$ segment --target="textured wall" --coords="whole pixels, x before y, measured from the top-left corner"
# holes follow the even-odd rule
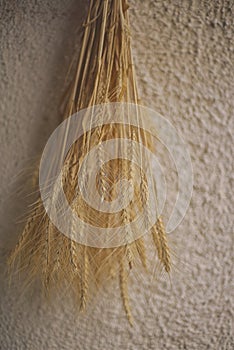
[[[231,282],[233,275],[233,240],[231,199],[233,180],[233,100],[234,85],[233,2],[228,0],[192,1],[187,0],[179,1],[130,1],[134,55],[142,101],[168,118],[178,129],[187,143],[192,157],[194,172],[194,192],[190,207],[183,222],[172,236],[180,261],[172,277],[172,285],[164,278],[156,283],[142,277],[132,282],[132,303],[135,307],[136,325],[133,330],[127,323],[120,303],[110,303],[117,291],[115,287],[106,294],[104,299],[100,299],[86,317],[75,319],[71,307],[63,300],[54,309],[42,303],[36,292],[32,298],[19,296],[17,284],[9,290],[3,274],[5,257],[17,238],[19,228],[15,221],[24,211],[24,197],[17,192],[21,179],[16,174],[40,153],[50,133],[60,120],[58,109],[63,91],[64,81],[69,62],[74,52],[74,40],[79,51],[79,31],[87,6],[85,1],[73,0],[7,1],[1,0],[0,5],[1,22],[0,53],[0,93],[1,201],[0,224],[1,281],[0,348],[4,350],[79,349],[83,350],[136,349],[172,350],[185,349],[217,349],[230,350],[234,348],[234,338],[232,333],[233,301]]]

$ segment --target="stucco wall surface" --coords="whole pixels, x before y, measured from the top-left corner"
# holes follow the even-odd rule
[[[71,58],[80,48],[80,30],[87,8],[87,1],[61,0],[0,0],[0,135],[1,163],[0,200],[1,204],[0,221],[1,284],[0,291],[0,349],[5,350],[79,349],[84,350],[109,349],[170,350],[186,349],[191,350],[230,350],[234,348],[233,322],[233,212],[232,196],[233,186],[233,154],[234,60],[233,1],[224,0],[196,1],[130,0],[130,7],[134,57],[141,96],[145,104],[168,118],[178,130],[187,144],[192,158],[194,177],[194,192],[188,212],[181,224],[171,236],[178,248],[179,268],[174,270],[171,286],[168,279],[162,278],[158,283],[142,277],[132,281],[132,304],[135,309],[135,327],[131,328],[126,321],[120,301],[112,303],[118,291],[114,285],[102,298],[98,299],[93,309],[84,317],[76,318],[71,307],[63,301],[54,308],[42,303],[36,291],[31,297],[19,296],[17,283],[8,288],[4,272],[6,256],[16,241],[19,234],[17,220],[24,212],[25,197],[17,190],[20,186],[18,174],[35,157],[40,154],[47,139],[60,120],[59,107],[64,87],[64,81]]]

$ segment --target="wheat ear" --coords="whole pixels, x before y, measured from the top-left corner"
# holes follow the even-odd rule
[[[147,270],[147,263],[146,250],[145,243],[143,238],[140,238],[135,241],[135,242],[138,254],[140,258],[142,264],[145,269]]]
[[[120,266],[120,270],[119,274],[120,282],[121,295],[125,312],[128,320],[131,326],[133,326],[133,319],[132,315],[129,301],[128,286],[128,277],[126,273],[126,269],[124,265],[124,261],[122,260],[121,259]]]
[[[171,269],[171,260],[170,251],[166,234],[165,228],[161,217],[159,217],[156,223],[153,227],[151,231],[153,239],[154,242],[157,250],[159,259],[163,265],[165,269],[166,272],[169,273]]]
[[[86,309],[88,295],[89,277],[89,259],[87,253],[87,248],[86,246],[82,246],[83,250],[83,264],[81,274],[81,286],[80,305],[80,310],[83,311]]]

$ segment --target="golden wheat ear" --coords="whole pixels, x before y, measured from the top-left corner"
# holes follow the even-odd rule
[[[171,270],[171,256],[170,249],[168,243],[167,235],[165,229],[162,218],[160,216],[157,221],[151,230],[153,241],[157,250],[158,256],[158,257],[166,272],[169,273]]]
[[[135,226],[134,232],[126,228],[134,221],[137,210],[142,211],[148,201],[149,193],[147,179],[134,160],[141,158],[143,154],[133,145],[139,142],[150,150],[153,148],[151,135],[139,125],[132,125],[129,121],[125,126],[116,122],[97,126],[91,130],[84,132],[80,138],[72,145],[67,153],[63,166],[61,180],[64,193],[73,213],[85,222],[98,228],[110,229],[119,225],[124,232],[125,237],[122,246],[114,247],[92,247],[77,241],[69,236],[73,225],[72,221],[67,222],[67,235],[63,234],[53,223],[47,213],[40,196],[31,213],[20,238],[8,261],[11,268],[20,271],[27,271],[27,286],[39,275],[45,294],[49,295],[51,290],[58,289],[61,284],[66,283],[71,286],[74,298],[78,302],[80,311],[84,312],[96,291],[102,286],[109,283],[114,278],[118,278],[123,305],[129,323],[133,326],[133,318],[131,310],[128,290],[129,286],[128,271],[132,273],[137,270],[139,263],[147,271],[148,248],[140,227]],[[75,113],[91,106],[122,102],[137,105],[139,101],[136,79],[131,50],[131,39],[128,12],[129,4],[124,0],[96,0],[90,1],[88,13],[84,26],[84,34],[75,76],[69,89],[69,94],[64,113],[64,120]],[[100,169],[96,177],[96,186],[102,201],[112,204],[118,194],[118,182],[125,179],[130,183],[134,184],[133,197],[128,206],[111,215],[93,208],[82,198],[82,193],[77,188],[80,167],[86,156],[97,145],[99,146],[95,160]],[[159,258],[167,273],[171,271],[171,263],[170,252],[162,220],[160,217],[151,230],[152,235]],[[110,160],[104,165],[104,158],[105,152],[101,144],[109,140],[121,138],[131,140],[131,146],[125,146],[128,160],[119,157]],[[57,201],[56,192],[51,197],[51,207],[56,207]],[[85,229],[79,234],[86,235]],[[55,165],[51,162],[50,169]],[[118,147],[115,152],[118,156]],[[65,142],[62,138],[61,143]]]

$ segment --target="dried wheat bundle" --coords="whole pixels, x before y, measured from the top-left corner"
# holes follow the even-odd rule
[[[129,322],[133,323],[128,293],[128,272],[135,269],[139,263],[146,269],[147,265],[147,249],[144,236],[139,233],[136,240],[128,240],[126,231],[126,242],[119,246],[106,248],[94,247],[79,243],[60,232],[53,223],[45,210],[42,200],[40,197],[34,206],[17,245],[11,255],[9,261],[10,265],[21,270],[27,270],[27,280],[28,284],[37,276],[41,277],[44,290],[47,294],[54,288],[67,281],[71,286],[81,310],[85,310],[93,291],[112,278],[119,278],[122,299],[124,308]],[[95,105],[116,102],[129,102],[139,104],[134,67],[132,59],[128,12],[128,5],[126,0],[91,0],[86,21],[84,25],[84,35],[75,77],[68,93],[68,101],[64,115],[64,119],[85,108]],[[125,208],[114,215],[93,209],[84,201],[77,185],[79,168],[83,161],[85,156],[95,145],[99,145],[106,140],[123,137],[143,143],[149,149],[153,148],[152,140],[150,134],[142,128],[130,125],[121,125],[119,123],[99,126],[83,134],[72,146],[67,154],[63,167],[62,185],[68,201],[73,211],[83,220],[97,227],[111,228],[117,225],[122,225],[123,231],[126,224],[132,221],[136,213],[132,207],[132,202]],[[140,177],[140,183],[134,190],[134,197],[135,205],[140,211],[146,204],[149,196],[148,184],[143,171],[139,170],[131,160],[134,156],[134,146],[129,148],[129,160],[117,158],[102,165],[103,149],[99,147],[96,162],[101,164],[96,183],[101,199],[111,202],[116,196],[115,181],[120,176],[134,182],[135,176]],[[166,272],[170,272],[171,265],[170,252],[162,219],[158,218],[150,232],[158,254],[159,259]],[[68,226],[73,224],[68,222]]]

